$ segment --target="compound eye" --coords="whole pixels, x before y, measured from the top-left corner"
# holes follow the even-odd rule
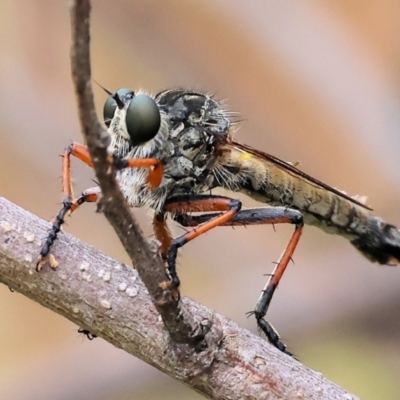
[[[132,93],[133,95],[133,90],[126,88],[121,88],[115,93],[109,96],[106,101],[104,105],[103,111],[103,115],[104,121],[106,126],[109,127],[112,119],[114,116],[115,111],[118,106],[118,104],[115,98],[117,96],[122,104],[122,99],[128,94]]]
[[[147,95],[143,94],[139,94],[132,99],[128,107],[126,115],[126,124],[132,145],[135,146],[139,145],[152,139],[157,133],[160,127],[161,121],[160,112],[158,107],[153,99]]]

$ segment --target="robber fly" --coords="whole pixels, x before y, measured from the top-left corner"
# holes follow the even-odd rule
[[[311,177],[287,162],[234,140],[235,122],[223,104],[209,95],[188,90],[174,89],[163,91],[154,96],[121,88],[116,93],[110,93],[104,107],[104,118],[110,137],[109,154],[119,163],[116,178],[129,206],[150,208],[154,212],[153,223],[155,236],[161,243],[160,251],[166,266],[168,282],[163,288],[167,290],[178,289],[180,282],[176,272],[176,261],[178,249],[202,234],[217,226],[290,223],[294,225],[294,232],[267,282],[253,312],[258,326],[274,346],[290,355],[275,329],[266,321],[265,316],[274,293],[301,236],[304,223],[316,226],[327,232],[343,236],[371,261],[388,265],[397,265],[400,261],[400,233],[399,229],[370,214],[371,209],[358,197],[351,197]],[[92,165],[86,146],[73,143],[64,150],[63,165],[63,190],[65,195],[62,209],[53,221],[53,227],[40,253],[38,269],[43,265],[66,217],[86,202],[96,202],[101,194],[98,186],[87,190],[75,200],[72,195],[70,171],[70,155],[75,156],[90,166]],[[243,210],[240,201],[234,198],[209,194],[217,187],[243,193],[270,206]],[[173,239],[167,224],[168,215],[183,226],[194,228]]]

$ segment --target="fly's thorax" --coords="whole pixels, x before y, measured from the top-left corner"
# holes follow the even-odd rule
[[[174,181],[174,187],[170,194],[171,196],[194,193],[200,193],[210,188],[213,180],[211,173],[219,156],[219,152],[215,147],[214,140],[214,136],[209,134],[206,130],[196,127],[191,126],[185,128],[184,124],[181,124],[171,132],[170,144],[172,144],[170,153],[165,161],[165,178],[170,179]]]
[[[205,130],[197,127],[185,127],[182,122],[169,131],[168,140],[163,143],[163,152],[159,156],[164,168],[164,175],[161,183],[158,188],[151,189],[147,183],[148,169],[127,169],[118,173],[119,184],[125,196],[130,204],[135,207],[146,206],[160,212],[167,198],[174,196],[195,193],[200,193],[209,189],[212,182],[212,177],[210,173],[216,162],[218,155],[213,146],[213,136],[208,134]]]
[[[207,129],[209,133],[220,137],[221,141],[226,138],[231,124],[229,117],[230,113],[225,108],[221,102],[217,101],[211,96],[206,94],[180,89],[174,89],[161,92],[155,98],[160,107],[167,115],[172,127],[183,122],[185,126],[202,127]]]
[[[161,92],[156,98],[160,108],[165,114],[169,123],[169,136],[163,159],[164,169],[164,180],[169,186],[168,197],[184,194],[200,193],[210,189],[213,182],[212,171],[220,155],[220,146],[230,140],[229,131],[231,123],[226,112],[221,104],[208,95],[179,89]]]

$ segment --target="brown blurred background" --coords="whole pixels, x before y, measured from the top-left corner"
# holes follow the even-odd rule
[[[92,27],[92,65],[94,78],[111,91],[121,87],[144,88],[152,92],[177,86],[212,92],[220,99],[227,99],[231,110],[239,111],[243,122],[235,138],[289,161],[300,161],[304,171],[351,194],[365,194],[378,215],[400,226],[400,4],[397,0],[371,1],[328,0],[324,2],[212,0],[192,1],[159,1],[93,0]],[[365,399],[400,399],[400,268],[378,267],[364,259],[344,240],[308,227],[295,255],[295,265],[291,265],[272,304],[269,318],[302,362]],[[60,152],[70,140],[81,140],[70,73],[69,51],[70,31],[67,1],[36,0],[26,1],[3,0],[0,4],[0,194],[48,220],[60,209]],[[63,399],[196,399],[201,397],[149,366],[98,338],[92,342],[80,337],[74,324],[1,286],[0,299],[0,398],[10,400]],[[266,277],[290,237],[292,227],[277,226],[275,231],[267,227],[215,230],[185,247],[179,260],[183,293],[226,315],[256,333],[256,324],[244,314],[253,308]],[[90,204],[76,214],[65,229],[121,261],[129,261],[103,216],[96,214]],[[77,192],[91,185],[92,171],[76,162],[74,172]],[[143,210],[134,211],[147,235],[151,234],[150,220]],[[107,96],[95,86],[99,113]]]

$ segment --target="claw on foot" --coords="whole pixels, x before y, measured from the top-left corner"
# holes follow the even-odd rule
[[[48,262],[51,268],[51,269],[55,270],[58,268],[59,264],[58,260],[51,254],[49,254],[45,256],[40,256],[39,259],[36,264],[36,271],[39,272],[47,262]]]
[[[174,283],[173,281],[164,281],[158,285],[164,291],[168,290],[171,292],[172,296],[177,303],[180,299],[180,292],[178,288]]]

